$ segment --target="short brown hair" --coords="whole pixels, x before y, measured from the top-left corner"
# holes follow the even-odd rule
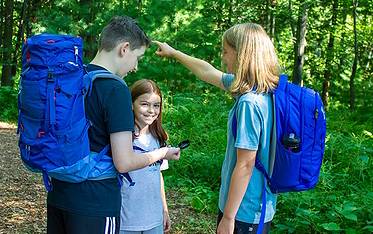
[[[137,49],[143,46],[148,47],[151,41],[135,20],[130,17],[126,16],[115,16],[110,20],[109,24],[105,26],[100,35],[99,42],[99,51],[105,50],[106,51],[110,51],[114,49],[119,43],[124,42],[129,42],[131,50]]]

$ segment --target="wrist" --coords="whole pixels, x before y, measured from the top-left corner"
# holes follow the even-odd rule
[[[223,219],[227,220],[228,221],[232,221],[236,218],[234,216],[227,214],[228,215],[224,214],[223,215]]]
[[[159,149],[160,151],[161,156],[160,159],[167,159],[168,147],[163,147]]]
[[[173,49],[173,51],[171,53],[171,57],[175,59],[179,58],[178,57],[178,54],[181,52],[179,50]]]

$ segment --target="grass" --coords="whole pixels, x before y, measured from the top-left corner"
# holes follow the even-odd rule
[[[318,185],[311,191],[296,193],[281,194],[278,200],[277,211],[273,224],[272,233],[279,233],[369,233],[373,232],[373,135],[373,110],[363,109],[352,112],[346,109],[331,106],[327,114],[327,128],[326,149]],[[227,95],[212,89],[208,89],[204,86],[195,86],[194,90],[188,89],[171,92],[166,87],[162,87],[164,95],[164,123],[170,137],[170,143],[175,144],[182,140],[187,139],[191,141],[190,147],[182,152],[182,156],[179,162],[170,162],[170,169],[165,172],[165,182],[167,189],[178,192],[181,198],[177,200],[200,215],[198,217],[185,215],[188,219],[174,226],[175,233],[213,233],[216,215],[221,165],[224,157],[226,142],[227,114],[234,101]],[[0,103],[3,108],[0,119],[15,122],[17,113],[16,104],[16,92],[5,88],[0,88]],[[172,204],[170,209],[179,210],[180,204]]]
[[[314,190],[304,192],[283,194],[279,195],[277,211],[273,224],[272,233],[323,233],[327,232],[360,233],[373,232],[373,179],[372,163],[373,149],[373,122],[372,111],[363,110],[352,112],[345,110],[331,108],[327,115],[327,132],[326,149],[318,185]],[[183,152],[180,162],[173,162],[167,175],[166,182],[167,186],[180,188],[185,194],[185,201],[198,212],[216,214],[221,166],[225,152],[226,136],[226,124],[228,112],[232,103],[232,99],[222,93],[206,92],[201,95],[190,93],[175,94],[172,100],[166,100],[166,110],[165,121],[171,140],[176,141],[188,138],[192,141],[191,147]]]

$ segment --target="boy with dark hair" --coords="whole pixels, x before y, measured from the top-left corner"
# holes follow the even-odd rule
[[[121,173],[126,172],[147,166],[161,159],[179,159],[180,153],[179,148],[170,148],[164,147],[148,153],[140,154],[134,153],[132,147],[132,133],[134,129],[134,119],[132,109],[131,96],[128,87],[113,79],[98,78],[93,84],[91,95],[87,96],[85,102],[86,114],[92,125],[89,131],[90,149],[94,152],[100,152],[109,143],[112,149],[106,154],[112,157],[116,169]],[[56,233],[73,234],[88,234],[119,233],[119,227],[121,202],[120,189],[117,177],[97,180],[89,180],[79,183],[69,183],[52,178],[53,190],[48,193],[47,206],[47,232],[52,234]],[[129,73],[137,70],[138,61],[143,55],[151,41],[132,18],[124,16],[115,16],[102,31],[99,42],[99,49],[95,57],[87,67],[88,72],[100,70],[108,71],[120,77],[124,77]]]

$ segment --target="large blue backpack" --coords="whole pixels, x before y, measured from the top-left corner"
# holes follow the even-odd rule
[[[113,164],[112,158],[106,155],[109,149],[109,144],[99,152],[90,152],[88,130],[91,125],[85,114],[84,103],[85,96],[90,94],[91,88],[95,79],[102,77],[114,79],[126,85],[123,80],[109,72],[99,71],[86,73],[82,60],[82,49],[83,43],[81,38],[67,35],[40,34],[26,40],[22,49],[22,71],[20,80],[18,101],[19,115],[18,121],[19,147],[22,160],[27,168],[35,172],[42,172],[44,183],[48,191],[51,191],[50,177],[69,182],[76,183],[88,180],[94,180],[118,177],[118,173]]]
[[[322,101],[318,93],[311,89],[293,84],[288,82],[286,75],[280,75],[278,86],[273,93],[274,121],[271,140],[270,163],[268,172],[257,157],[254,166],[264,175],[265,181],[262,194],[262,207],[258,233],[262,233],[266,207],[266,185],[267,183],[272,193],[280,193],[309,190],[315,187],[318,181],[321,166],[324,153],[326,130],[326,119]],[[237,119],[235,113],[233,118],[232,131],[235,139],[237,132]]]

